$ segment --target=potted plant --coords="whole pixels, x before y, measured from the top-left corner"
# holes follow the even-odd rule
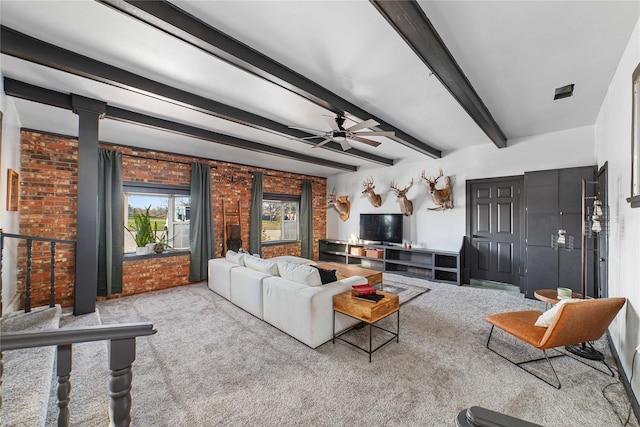
[[[135,212],[134,210],[133,217],[134,223],[131,229],[124,227],[131,235],[133,237],[136,244],[136,255],[144,255],[149,253],[148,250],[147,245],[155,240],[152,235],[150,212],[151,205],[150,207],[149,205],[143,213]]]
[[[153,251],[158,254],[163,252],[167,249],[170,248],[169,241],[170,240],[167,235],[167,230],[163,229],[158,235],[158,227],[157,223],[154,223],[153,238],[154,245],[153,247]]]

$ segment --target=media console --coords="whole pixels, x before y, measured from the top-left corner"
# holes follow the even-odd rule
[[[414,276],[420,278],[457,285],[461,285],[460,262],[461,258],[460,251],[443,251],[418,248],[405,248],[401,246],[396,246],[372,244],[357,244],[339,240],[324,239],[319,241],[319,260],[359,265],[365,268]]]

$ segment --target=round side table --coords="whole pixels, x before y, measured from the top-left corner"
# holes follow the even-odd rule
[[[534,291],[534,295],[536,299],[540,300],[548,304],[554,305],[557,304],[560,299],[558,298],[556,289],[542,289]],[[582,298],[582,294],[573,292],[571,298]]]

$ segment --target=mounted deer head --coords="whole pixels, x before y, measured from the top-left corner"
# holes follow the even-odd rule
[[[445,176],[445,184],[444,188],[440,189],[435,188],[437,181],[444,175],[442,170],[440,167],[440,173],[438,177],[431,177],[427,178],[424,169],[422,172],[422,177],[426,182],[433,201],[439,207],[433,208],[427,208],[430,210],[440,210],[440,211],[453,208],[453,198],[451,181],[449,176]]]
[[[413,185],[413,177],[408,186],[401,190],[400,190],[392,180],[390,187],[395,193],[400,202],[400,206],[402,214],[406,216],[412,215],[413,211],[413,204],[411,200],[407,199],[406,194]]]
[[[335,191],[329,193],[328,208],[332,206],[336,209],[339,214],[342,221],[346,221],[349,217],[350,213],[350,203],[347,195],[338,197],[337,196]]]
[[[368,177],[370,178],[365,179],[362,184],[363,188],[362,194],[366,194],[369,200],[374,207],[380,207],[382,203],[382,199],[380,195],[374,192],[375,186],[372,177]]]

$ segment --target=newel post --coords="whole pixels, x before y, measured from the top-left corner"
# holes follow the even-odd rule
[[[116,339],[110,341],[110,363],[111,377],[109,385],[110,393],[110,426],[115,427],[128,427],[131,422],[131,397],[132,375],[131,366],[135,358],[135,338],[129,338],[125,339]]]
[[[59,409],[58,420],[58,427],[67,427],[69,424],[69,409],[71,386],[70,378],[72,363],[72,344],[57,345],[57,375],[58,379],[57,394],[57,404]]]

